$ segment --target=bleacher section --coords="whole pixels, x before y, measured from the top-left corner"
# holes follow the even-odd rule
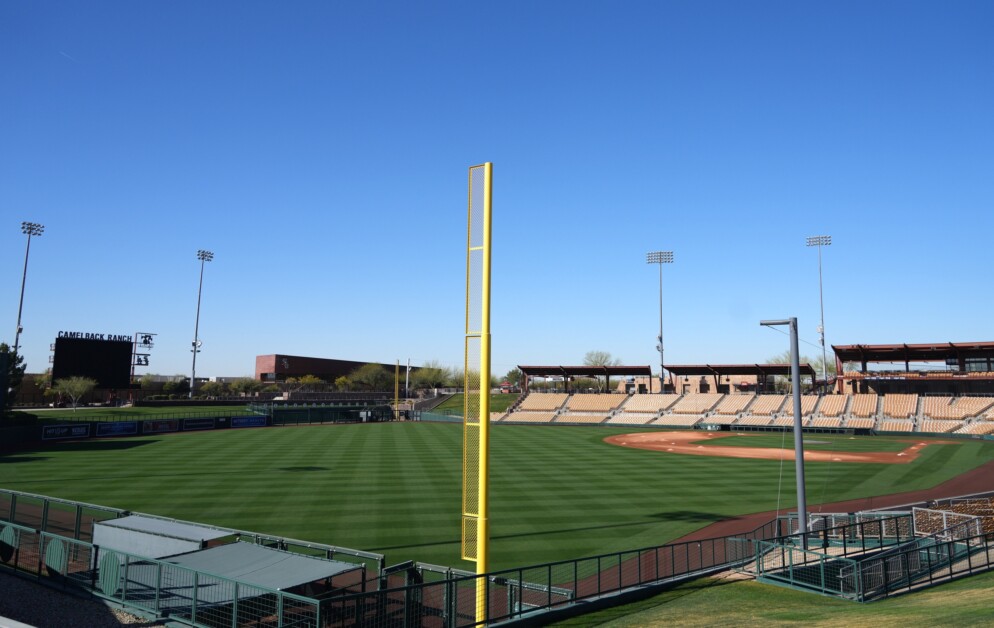
[[[948,433],[963,429],[966,425],[963,421],[951,420],[924,420],[921,425],[919,431],[927,433]]]
[[[749,394],[731,394],[725,396],[715,409],[715,413],[721,415],[736,415],[743,412],[748,405],[755,397],[755,395]]]
[[[689,394],[681,398],[673,407],[672,413],[676,414],[695,414],[700,415],[710,410],[717,404],[724,395],[715,393],[708,393],[704,394]]]
[[[771,416],[780,409],[787,397],[786,395],[759,395],[753,404],[750,409],[750,413],[755,416]]]
[[[577,424],[595,424],[604,422],[607,418],[607,416],[603,414],[589,414],[561,413],[553,422],[557,424],[566,424],[570,423]]]
[[[680,399],[680,395],[674,394],[638,394],[630,397],[628,401],[624,405],[622,409],[625,412],[651,413],[656,414],[669,408]]]
[[[851,429],[873,429],[877,419],[871,418],[847,418],[844,423],[844,427]]]
[[[644,425],[649,423],[657,418],[656,414],[652,414],[644,412],[619,412],[609,418],[607,423],[611,424],[626,425]]]
[[[845,409],[849,397],[848,395],[828,395],[823,397],[819,409],[819,413],[826,417],[841,417]]]
[[[905,419],[913,417],[917,414],[918,394],[886,394],[884,398],[883,414],[888,417],[895,419]]]
[[[529,393],[521,402],[517,409],[519,411],[554,411],[559,409],[567,400],[569,396],[565,393]]]
[[[503,422],[506,423],[520,422],[529,423],[548,423],[552,421],[555,416],[555,412],[516,411],[507,415]]]
[[[691,415],[684,415],[671,414],[661,417],[651,424],[661,426],[686,427],[691,427],[701,420],[701,416]]]
[[[878,428],[878,431],[893,432],[909,432],[914,431],[914,422],[907,420],[884,420]]]
[[[626,395],[609,393],[599,394],[531,393],[523,398],[516,409],[506,414],[492,414],[491,421],[503,423],[599,424],[686,428],[702,423],[732,427],[771,428],[793,426],[793,399],[790,395],[718,394],[644,394]],[[855,394],[851,395],[801,395],[801,408],[805,428],[814,429],[876,430],[883,432],[903,432],[977,434],[994,434],[994,396],[972,397],[920,396],[913,394]]]
[[[876,414],[878,401],[878,396],[874,394],[854,394],[852,397],[852,404],[850,412],[853,417],[866,418],[872,417]]]
[[[994,405],[994,398],[988,397],[964,397],[957,399],[946,397],[925,397],[922,414],[926,417],[939,420],[946,419],[961,420],[973,417],[979,416]]]
[[[615,394],[588,394],[578,393],[570,396],[566,404],[566,409],[570,411],[579,412],[596,412],[607,413],[615,409],[628,399],[627,395]]]

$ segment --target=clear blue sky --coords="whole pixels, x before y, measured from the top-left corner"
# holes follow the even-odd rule
[[[804,341],[818,341],[818,253],[804,244],[808,235],[831,234],[834,243],[824,251],[825,317],[829,344],[994,340],[990,237],[994,230],[994,2],[891,2],[62,2],[7,0],[0,5],[0,212],[2,341],[13,342],[25,243],[20,221],[41,222],[47,231],[32,243],[21,339],[30,373],[44,370],[57,331],[159,334],[148,373],[189,373],[201,247],[216,253],[204,277],[198,376],[251,375],[256,354],[281,353],[367,361],[460,364],[463,342],[467,167],[487,160],[495,163],[492,323],[495,373],[520,364],[578,364],[589,350],[606,350],[627,364],[657,365],[658,275],[645,252],[672,249],[676,263],[664,267],[664,320],[667,363],[755,363],[787,349],[787,337],[758,325],[759,319],[798,316]]]

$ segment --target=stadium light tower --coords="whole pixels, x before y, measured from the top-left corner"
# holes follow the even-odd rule
[[[808,247],[818,246],[819,275],[819,294],[820,298],[821,322],[818,330],[820,334],[820,339],[823,356],[822,371],[822,380],[827,387],[827,364],[824,319],[823,290],[822,287],[822,256],[821,251],[822,247],[831,245],[831,235],[822,235],[820,236],[807,237],[806,242]]]
[[[781,320],[760,320],[760,326],[788,326],[790,330],[791,364],[791,387],[794,416],[794,428],[795,468],[799,532],[805,535],[808,531],[808,522],[805,483],[803,439],[800,386],[800,365],[797,317]]]
[[[198,291],[198,297],[195,330],[195,336],[192,345],[193,358],[189,396],[192,399],[194,395],[195,387],[196,358],[202,344],[199,340],[199,316],[200,312],[204,266],[205,262],[212,261],[214,254],[206,250],[198,250],[197,257],[201,262],[200,277]]]
[[[657,338],[658,343],[656,347],[660,355],[660,393],[665,391],[663,330],[662,287],[662,265],[665,263],[673,263],[673,251],[656,251],[647,253],[646,260],[648,264],[659,264],[659,334]]]
[[[19,337],[22,331],[22,327],[21,323],[26,279],[26,274],[30,249],[30,244],[32,236],[41,236],[44,230],[44,226],[38,223],[28,222],[22,222],[21,226],[22,232],[28,236],[25,257],[20,295],[18,314],[13,348],[15,357],[18,353],[19,347]]]

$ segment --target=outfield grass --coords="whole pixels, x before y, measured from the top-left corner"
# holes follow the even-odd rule
[[[431,411],[441,414],[453,414],[462,415],[464,407],[464,395],[458,392]],[[493,393],[490,397],[490,408],[491,412],[505,412],[519,397],[519,393]]]
[[[462,428],[457,425],[409,422],[231,430],[55,444],[50,448],[0,456],[0,487],[385,553],[391,563],[406,559],[469,567],[458,559]],[[617,447],[602,442],[606,436],[630,432],[632,427],[496,426],[492,429],[491,490],[492,568],[501,568],[661,544],[725,517],[778,508],[793,507],[793,464],[773,461],[688,456]],[[994,443],[973,440],[928,446],[912,464],[808,463],[807,470],[809,504],[928,488],[994,458]],[[884,444],[884,439],[868,438],[856,441]]]
[[[646,626],[776,626],[799,625],[821,627],[852,626],[896,627],[917,626],[990,626],[992,622],[991,591],[994,586],[994,572],[988,572],[910,594],[863,604],[750,581],[735,581],[706,578],[684,584],[642,601],[589,614],[554,625],[566,628],[605,626],[611,628],[626,628]]]

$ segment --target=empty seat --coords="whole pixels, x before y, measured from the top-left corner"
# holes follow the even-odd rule
[[[754,415],[770,416],[781,408],[788,396],[782,395],[759,395],[751,407],[749,412]]]
[[[688,394],[678,401],[671,411],[677,414],[702,414],[708,411],[718,403],[723,395],[721,394],[706,393],[704,394]]]
[[[715,414],[726,415],[735,415],[744,411],[747,405],[751,402],[755,395],[749,394],[729,394],[724,397],[715,409]]]
[[[841,416],[845,409],[846,403],[848,399],[848,395],[825,395],[822,399],[819,409],[819,413],[827,417],[836,417]]]
[[[678,401],[681,396],[674,394],[638,394],[630,396],[621,409],[626,412],[644,412],[656,414],[668,408]]]
[[[529,393],[522,401],[517,409],[520,411],[543,411],[557,410],[566,402],[568,395],[564,393]]]
[[[618,394],[594,394],[578,393],[570,396],[566,404],[566,408],[573,411],[592,412],[610,412],[627,400],[627,396]]]
[[[893,418],[911,418],[917,411],[918,394],[887,394],[884,396],[883,415]]]
[[[850,412],[853,417],[868,418],[876,414],[878,400],[878,396],[874,394],[856,394],[852,396],[853,400]]]

